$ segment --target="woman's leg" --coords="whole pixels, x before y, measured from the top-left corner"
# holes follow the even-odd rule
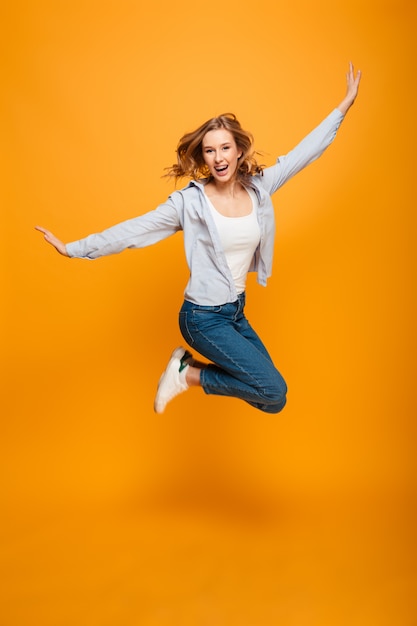
[[[212,362],[200,372],[200,383],[207,394],[231,396],[241,398],[260,410],[271,413],[277,413],[285,407],[287,387],[284,380],[274,365],[265,347],[259,337],[252,328],[244,315],[244,293],[237,302],[216,307],[204,307],[185,302],[180,313],[180,328],[189,345]]]

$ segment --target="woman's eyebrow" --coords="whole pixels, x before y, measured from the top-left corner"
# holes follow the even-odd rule
[[[209,144],[205,145],[203,143],[203,147],[204,149],[207,148],[211,148],[214,147]],[[227,141],[228,142],[225,142],[221,144],[220,145],[220,146],[231,145],[231,142]]]

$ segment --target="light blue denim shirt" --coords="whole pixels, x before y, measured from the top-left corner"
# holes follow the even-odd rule
[[[67,252],[70,257],[93,259],[103,256],[118,253],[128,248],[141,248],[158,242],[182,229],[186,257],[191,276],[185,290],[185,299],[200,305],[217,305],[236,301],[237,294],[233,279],[225,257],[215,223],[205,197],[204,188],[205,181],[191,181],[185,188],[173,192],[166,201],[154,210],[77,241],[67,244]],[[321,155],[332,142],[343,119],[343,114],[336,108],[325,119],[292,150],[284,156],[279,157],[274,165],[265,169],[261,174],[252,177],[250,183],[258,199],[257,214],[261,233],[260,244],[255,252],[250,271],[256,271],[258,283],[265,286],[272,269],[275,229],[274,210],[270,196],[293,176]]]

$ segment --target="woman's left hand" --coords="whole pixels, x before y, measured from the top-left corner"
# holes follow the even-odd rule
[[[345,97],[342,101],[337,108],[345,115],[348,110],[354,102],[358,94],[359,86],[361,78],[361,72],[362,71],[358,70],[355,77],[354,67],[351,61],[349,65],[349,70],[346,75],[347,89]]]

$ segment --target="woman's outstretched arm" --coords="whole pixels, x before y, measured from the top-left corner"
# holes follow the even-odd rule
[[[311,132],[289,152],[285,155],[280,156],[276,164],[264,170],[261,183],[271,195],[293,176],[319,157],[325,151],[335,138],[338,129],[347,112],[357,97],[361,75],[360,71],[355,74],[353,64],[349,63],[349,70],[346,75],[347,87],[345,96],[341,103]]]
[[[349,70],[346,75],[347,89],[345,97],[342,101],[337,107],[343,115],[345,115],[354,102],[356,98],[358,93],[359,85],[361,78],[361,72],[362,71],[358,70],[355,77],[354,67],[351,61],[349,65]]]
[[[128,248],[142,248],[158,242],[182,230],[184,200],[181,192],[177,191],[171,194],[169,198],[155,209],[146,213],[119,223],[106,229],[101,232],[92,234],[79,240],[70,242],[65,244],[52,233],[43,227],[38,226],[34,227],[44,234],[44,239],[58,251],[62,256],[81,258],[95,259],[100,257],[118,253]]]
[[[40,226],[35,226],[36,229],[44,234],[44,239],[57,250],[57,252],[64,256],[69,256],[67,252],[66,245],[60,240],[50,231]]]

